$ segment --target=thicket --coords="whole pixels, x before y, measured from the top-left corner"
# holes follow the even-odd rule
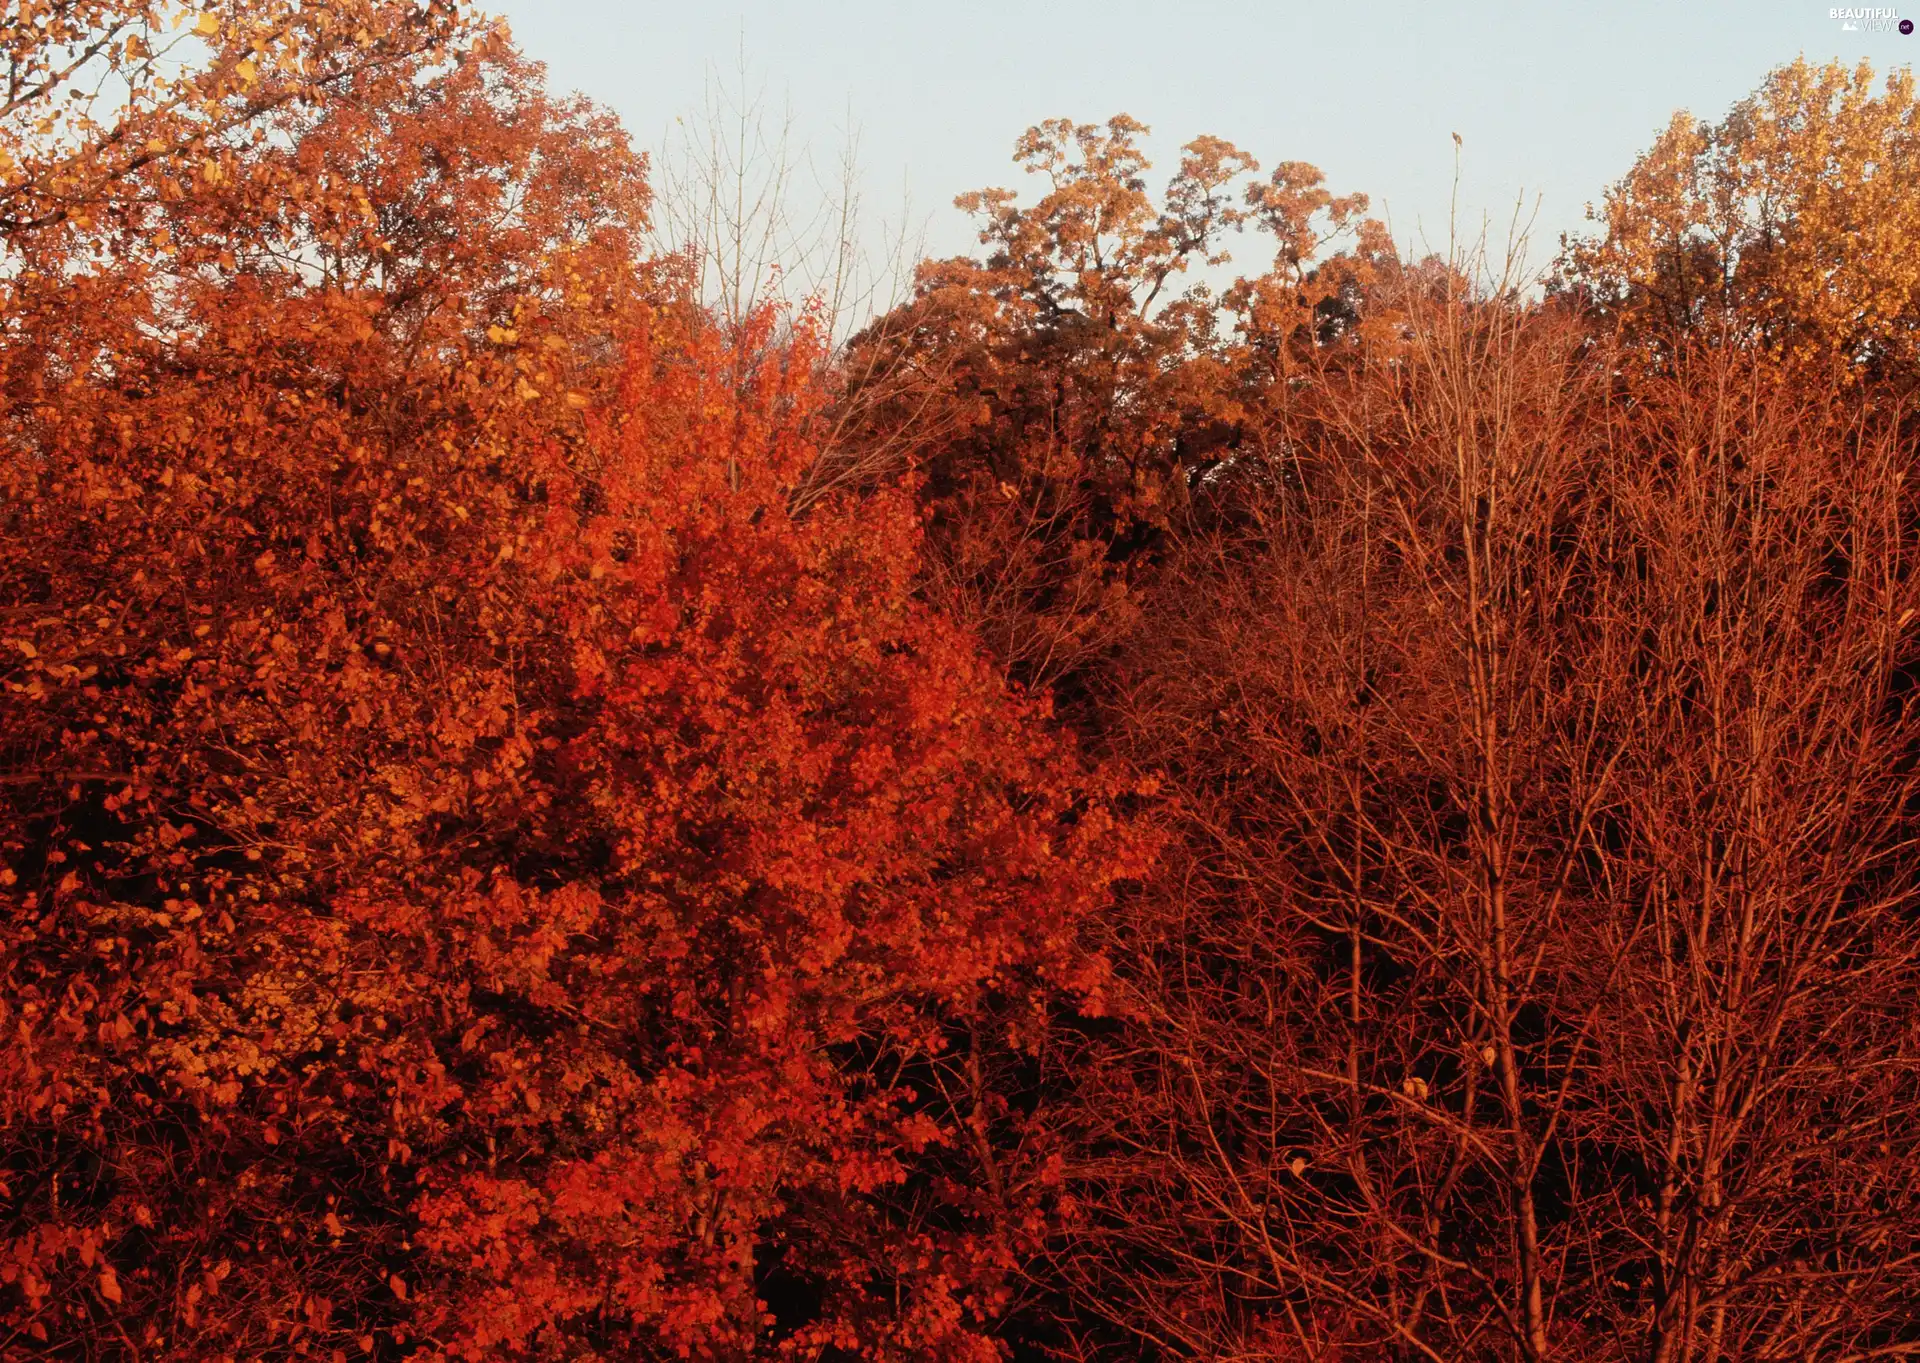
[[[1677,119],[1564,251],[1544,295],[1471,253],[1413,262],[1315,170],[1200,137],[1156,194],[1135,121],[1041,123],[1015,149],[1043,193],[971,193],[982,253],[920,265],[909,297],[842,343],[826,307],[764,301],[724,253],[658,250],[652,225],[722,209],[653,204],[646,163],[603,112],[546,94],[539,69],[460,8],[398,0],[152,6],[133,0],[36,0],[0,21],[0,391],[0,1356],[49,1359],[1860,1360],[1920,1355],[1919,511],[1913,490],[1920,174],[1911,76],[1785,66],[1717,126]],[[1231,245],[1257,266],[1214,290]]]

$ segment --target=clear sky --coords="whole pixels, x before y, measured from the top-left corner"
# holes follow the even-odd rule
[[[679,116],[699,110],[708,81],[736,84],[740,56],[771,105],[784,105],[818,160],[833,162],[850,125],[857,130],[866,210],[900,217],[903,204],[936,255],[971,249],[971,229],[950,202],[958,191],[1025,180],[1008,159],[1014,137],[1044,117],[1098,121],[1123,110],[1150,125],[1156,166],[1171,165],[1179,144],[1202,132],[1226,137],[1263,161],[1304,160],[1320,166],[1335,192],[1366,191],[1402,241],[1445,243],[1456,131],[1464,141],[1460,196],[1463,220],[1494,219],[1501,238],[1516,201],[1540,199],[1533,260],[1545,264],[1561,231],[1580,228],[1586,206],[1623,173],[1677,107],[1714,120],[1776,65],[1796,57],[1870,61],[1878,73],[1920,56],[1920,34],[1848,30],[1815,0],[1485,0],[1481,3],[1300,3],[1295,0],[973,0],[938,5],[921,0],[492,0],[528,54],[546,63],[554,86],[580,91],[616,110],[640,146],[659,147]],[[1897,7],[1920,20],[1920,0]]]

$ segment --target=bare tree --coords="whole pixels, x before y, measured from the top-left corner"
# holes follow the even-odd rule
[[[743,43],[734,69],[725,76],[710,68],[700,109],[678,117],[655,158],[655,237],[660,251],[686,259],[696,297],[723,321],[736,324],[769,301],[812,303],[837,338],[893,305],[903,295],[917,251],[903,203],[898,223],[872,220],[863,201],[858,131],[850,121],[832,165],[822,169],[789,107],[775,107],[748,64]]]
[[[1246,530],[1197,547],[1162,592],[1117,682],[1110,714],[1132,760],[1168,777],[1181,834],[1161,874],[1112,928],[1127,1025],[1060,1053],[1061,1079],[1080,1094],[1072,1185],[1081,1216],[1052,1265],[1092,1317],[1167,1356],[1248,1359],[1862,1359],[1920,1352],[1920,1211],[1913,1188],[1920,955],[1910,842],[1916,720],[1905,694],[1916,607],[1914,520],[1901,477],[1912,452],[1834,395],[1793,389],[1767,363],[1723,350],[1661,378],[1625,372],[1552,313],[1462,296],[1454,287],[1408,294],[1403,347],[1379,347],[1304,386],[1270,443],[1288,462]]]
[[[709,69],[701,108],[677,118],[654,157],[654,244],[664,258],[679,261],[682,289],[709,317],[736,329],[767,306],[780,307],[826,333],[828,381],[837,397],[813,434],[820,458],[794,493],[794,509],[801,512],[824,496],[860,490],[904,473],[914,450],[931,437],[934,384],[926,374],[909,373],[899,348],[886,343],[893,330],[910,324],[910,310],[901,309],[912,289],[925,238],[904,191],[896,214],[876,217],[867,205],[858,131],[850,115],[834,156],[818,158],[789,106],[776,106],[746,57],[744,41],[730,73]],[[873,419],[883,406],[888,420]]]

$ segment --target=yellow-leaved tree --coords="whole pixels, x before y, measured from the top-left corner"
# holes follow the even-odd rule
[[[1593,237],[1568,239],[1560,264],[1560,285],[1635,327],[1668,333],[1677,330],[1756,339],[1798,362],[1854,368],[1864,374],[1914,373],[1920,366],[1920,255],[1911,245],[1920,234],[1920,123],[1911,68],[1897,68],[1878,83],[1870,66],[1812,65],[1803,58],[1778,68],[1716,125],[1680,112],[1592,214],[1602,227]]]

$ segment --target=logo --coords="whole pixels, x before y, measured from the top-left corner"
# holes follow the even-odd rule
[[[1839,22],[1843,32],[1898,32],[1904,35],[1913,33],[1913,20],[1899,18],[1897,9],[1890,7],[1835,7],[1829,9],[1829,18]]]

